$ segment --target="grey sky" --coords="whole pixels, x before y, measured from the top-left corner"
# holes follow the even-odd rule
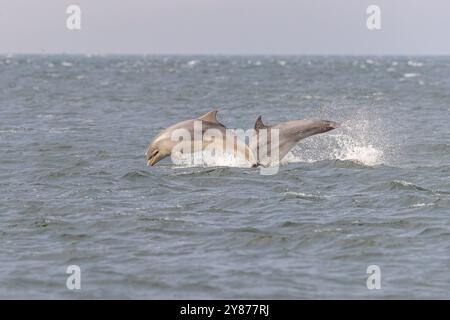
[[[112,53],[229,54],[450,54],[450,0],[204,0],[0,0],[0,53]],[[70,31],[66,29],[66,9],[69,4],[78,4],[82,11],[82,31]],[[382,29],[378,31],[369,31],[366,27],[366,7],[372,3],[381,7]]]

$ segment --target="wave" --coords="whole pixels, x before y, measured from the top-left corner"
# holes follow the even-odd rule
[[[123,177],[120,178],[128,180],[133,180],[150,177],[151,176],[149,172],[141,170],[132,170],[121,176]]]
[[[390,184],[390,189],[393,190],[408,190],[423,191],[432,193],[432,190],[427,189],[423,187],[417,185],[413,183],[402,180],[392,180]]]
[[[316,202],[321,201],[326,199],[324,197],[319,195],[306,193],[289,191],[283,193],[284,197],[284,200],[291,199],[299,199],[311,201]]]

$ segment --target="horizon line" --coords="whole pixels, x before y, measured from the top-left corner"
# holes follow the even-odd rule
[[[248,56],[282,56],[289,57],[310,56],[337,57],[341,56],[352,57],[377,57],[375,56],[384,57],[450,57],[450,53],[415,53],[411,54],[407,53],[366,53],[362,54],[348,53],[135,53],[129,52],[125,53],[109,52],[105,53],[85,52],[0,52],[0,56],[9,56],[32,55],[64,55],[71,56],[69,55],[78,56],[239,56],[243,57]]]

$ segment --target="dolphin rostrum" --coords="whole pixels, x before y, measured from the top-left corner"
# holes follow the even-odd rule
[[[242,157],[252,166],[256,165],[252,150],[236,135],[217,120],[217,110],[213,110],[202,116],[196,119],[186,120],[173,125],[159,133],[153,140],[145,153],[148,166],[153,166],[161,160],[173,154],[181,148],[183,153],[192,153],[204,150],[208,147],[217,148],[214,150],[227,150],[234,154]],[[185,139],[180,142],[180,138]]]
[[[280,162],[297,144],[301,140],[313,135],[329,131],[339,127],[339,124],[335,122],[326,120],[297,120],[285,122],[272,126],[268,126],[263,123],[261,116],[259,116],[256,121],[254,126],[256,137],[257,138],[250,141],[250,148],[253,150],[258,163],[264,166],[276,162]]]

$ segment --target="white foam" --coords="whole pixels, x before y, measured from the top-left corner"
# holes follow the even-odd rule
[[[413,208],[419,208],[432,206],[435,204],[431,203],[418,203],[411,205],[408,207]]]
[[[415,185],[413,183],[402,180],[394,180],[393,183],[398,184],[405,187],[415,187]]]
[[[359,146],[355,145],[353,146],[347,147],[342,150],[336,158],[342,160],[353,160],[366,165],[371,166],[382,164],[384,155],[383,151],[376,149],[373,145],[363,146]]]
[[[385,150],[388,146],[385,142],[385,131],[378,127],[377,121],[370,121],[364,118],[363,114],[343,123],[341,127],[327,134],[323,134],[311,137],[301,141],[299,145],[284,158],[288,162],[313,162],[327,160],[351,160],[369,166],[379,165],[385,163]]]
[[[185,154],[177,153],[172,155],[172,160],[175,165],[185,167],[231,167],[248,168],[252,166],[250,162],[246,160],[241,157],[230,154],[225,152],[219,156],[215,156],[210,153],[212,152],[204,151],[191,154]]]
[[[402,76],[404,76],[404,78],[410,78],[419,76],[419,74],[417,73],[406,73]]]
[[[284,192],[283,195],[288,196],[300,197],[301,198],[309,199],[313,200],[314,199],[318,199],[323,198],[319,195],[307,193],[298,192],[290,191],[286,191],[288,192]]]
[[[199,62],[199,60],[189,60],[191,61],[187,62],[187,66],[192,68],[192,67],[196,66]]]
[[[249,60],[248,59],[247,64],[251,65],[258,66],[262,65],[262,62],[258,60],[254,61],[253,60]]]
[[[409,61],[406,63],[410,66],[417,67],[422,67],[423,65],[423,63],[415,61]]]

